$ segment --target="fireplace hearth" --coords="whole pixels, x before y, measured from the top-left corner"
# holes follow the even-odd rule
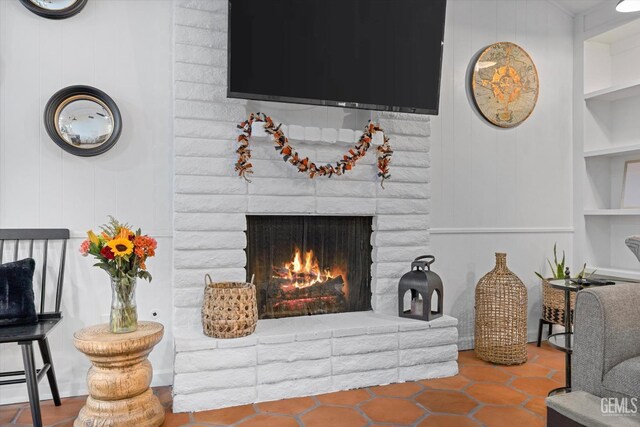
[[[259,318],[274,318],[370,310],[371,290],[371,245],[372,217],[278,216],[247,216],[247,280],[253,280],[257,287]]]

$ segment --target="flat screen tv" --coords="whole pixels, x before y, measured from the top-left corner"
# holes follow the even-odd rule
[[[229,0],[228,53],[228,97],[378,110],[431,114],[438,114],[446,0]]]

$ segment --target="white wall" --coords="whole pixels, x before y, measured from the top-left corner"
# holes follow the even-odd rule
[[[571,155],[572,133],[572,18],[550,2],[538,0],[450,0],[448,4],[441,95],[440,115],[432,120],[432,215],[431,246],[437,260],[433,269],[441,274],[445,288],[445,312],[459,319],[460,347],[471,347],[474,321],[474,290],[478,280],[494,266],[494,251],[508,252],[508,264],[529,288],[529,332],[535,334],[540,314],[540,284],[533,271],[544,269],[544,258],[550,255],[554,241],[572,255],[572,162]],[[489,124],[476,114],[466,94],[466,72],[472,57],[486,46],[499,41],[511,41],[523,46],[538,67],[540,90],[537,105],[530,118],[515,129],[499,129]],[[571,260],[575,268],[582,260]]]
[[[89,363],[73,346],[73,332],[85,326],[108,320],[110,296],[108,277],[79,255],[77,250],[86,230],[104,223],[108,214],[139,227],[159,240],[158,256],[147,264],[155,280],[150,284],[140,280],[137,295],[139,319],[149,319],[152,310],[159,310],[159,320],[166,326],[165,337],[150,356],[155,370],[154,384],[166,384],[171,382],[173,356],[171,318],[172,200],[172,1],[91,0],[80,14],[65,20],[48,20],[31,13],[17,1],[0,1],[0,227],[63,227],[71,229],[73,235],[68,252],[68,264],[63,303],[64,320],[49,337],[62,395],[85,394],[84,380]],[[119,141],[108,153],[92,158],[75,157],[61,150],[47,135],[42,123],[43,109],[50,96],[59,89],[74,84],[88,84],[103,90],[113,98],[121,110],[124,128]],[[14,370],[22,367],[18,345],[1,345],[0,350],[0,370]],[[0,386],[0,404],[26,400],[26,386]],[[46,379],[40,386],[42,397],[50,396]]]

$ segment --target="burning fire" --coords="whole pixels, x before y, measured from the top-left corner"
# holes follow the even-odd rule
[[[283,267],[278,267],[274,268],[274,276],[282,279],[286,279],[291,283],[283,287],[284,289],[299,288],[297,289],[308,287],[318,283],[324,282],[336,276],[328,269],[322,270],[319,265],[317,259],[312,250],[307,251],[303,256],[300,250],[296,248],[292,261],[283,265]]]

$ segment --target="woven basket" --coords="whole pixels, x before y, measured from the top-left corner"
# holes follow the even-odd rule
[[[543,280],[542,285],[542,301],[543,309],[542,318],[547,321],[556,324],[564,325],[565,307],[565,292],[561,290],[553,288],[547,280]],[[571,296],[570,305],[571,309],[570,318],[573,323],[573,315],[577,293],[578,292],[571,292]]]
[[[203,333],[208,336],[218,338],[236,338],[249,335],[255,331],[258,317],[255,286],[251,283],[241,282],[213,282],[208,274],[205,277],[205,286],[204,300],[202,308],[202,317]]]
[[[475,353],[478,358],[493,363],[507,365],[520,364],[527,361],[527,289],[517,276],[506,267],[506,253],[496,253],[496,265],[493,270],[480,279],[475,291]]]

